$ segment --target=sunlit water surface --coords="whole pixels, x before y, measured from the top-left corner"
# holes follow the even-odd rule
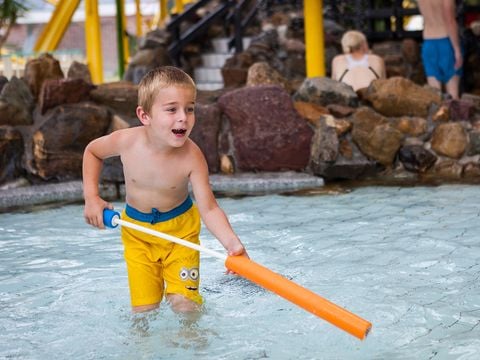
[[[442,186],[409,188],[381,187],[360,188],[346,194],[321,196],[285,196],[273,195],[238,199],[222,198],[220,202],[253,259],[372,322],[373,330],[367,339],[362,342],[315,316],[241,278],[225,275],[223,264],[216,258],[202,257],[202,292],[206,307],[198,320],[184,319],[175,314],[164,303],[160,310],[141,316],[131,315],[126,273],[118,229],[100,231],[83,224],[81,205],[69,206],[41,211],[0,215],[0,358],[11,359],[350,359],[480,359],[480,186]],[[204,229],[201,240],[205,246],[222,252],[221,245]]]

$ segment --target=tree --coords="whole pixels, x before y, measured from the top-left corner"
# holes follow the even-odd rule
[[[22,2],[15,0],[3,0],[0,4],[0,49],[2,48],[8,37],[13,26],[15,25],[18,18],[20,16],[28,9],[26,5],[22,4]]]

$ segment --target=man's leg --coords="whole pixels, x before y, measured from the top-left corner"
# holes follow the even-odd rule
[[[457,75],[455,75],[446,83],[445,88],[446,88],[446,92],[454,99],[459,99],[459,93],[460,77]]]
[[[442,85],[440,81],[438,81],[435,77],[431,76],[432,77],[427,77],[427,81],[428,85],[436,89],[440,90],[442,89]]]

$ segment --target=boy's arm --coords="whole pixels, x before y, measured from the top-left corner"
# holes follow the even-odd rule
[[[193,157],[193,168],[189,178],[192,185],[193,193],[203,221],[208,229],[222,244],[230,256],[239,255],[243,255],[248,257],[247,253],[242,243],[238,237],[234,232],[224,212],[219,206],[213,194],[209,183],[208,172],[208,167],[205,159],[203,155],[196,145],[194,145],[195,149]]]
[[[85,149],[83,159],[83,190],[85,202],[84,217],[86,222],[91,225],[102,229],[104,228],[103,221],[103,210],[106,208],[114,209],[112,205],[100,197],[99,192],[99,180],[103,164],[103,159],[117,154],[112,150],[114,145],[114,139],[118,136],[112,134],[96,139],[89,143]]]

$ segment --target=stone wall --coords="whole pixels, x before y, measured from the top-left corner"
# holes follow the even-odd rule
[[[231,173],[277,171],[293,171],[313,173],[328,181],[376,179],[385,182],[458,181],[477,182],[480,174],[480,96],[464,93],[461,100],[447,100],[433,89],[419,85],[405,77],[393,76],[385,80],[375,80],[368,88],[355,92],[345,84],[323,77],[300,80],[299,73],[290,72],[290,78],[261,58],[248,67],[244,84],[214,92],[199,92],[196,109],[197,122],[191,136],[204,152],[211,173]],[[124,81],[93,86],[85,65],[74,63],[65,77],[56,59],[47,54],[27,63],[23,79],[0,80],[0,184],[15,182],[21,178],[31,183],[72,180],[81,178],[81,165],[83,150],[89,141],[117,129],[140,125],[135,116],[137,101],[137,85]],[[105,164],[103,176],[104,181],[123,182],[123,175],[119,159],[109,159]]]

